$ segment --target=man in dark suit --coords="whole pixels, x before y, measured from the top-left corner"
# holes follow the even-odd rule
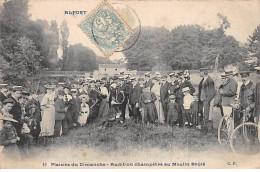
[[[144,79],[143,78],[139,78],[137,83],[133,85],[135,86],[134,87],[130,95],[129,101],[130,103],[131,109],[132,107],[132,112],[135,123],[137,123],[141,121],[141,115],[139,111],[139,107],[138,105],[140,96],[142,92],[142,89],[140,85],[140,82],[144,82]]]
[[[12,99],[14,103],[12,109],[10,110],[10,114],[14,115],[13,116],[13,120],[14,119],[18,121],[18,123],[15,123],[14,126],[16,129],[17,133],[20,138],[21,134],[21,130],[23,125],[22,116],[22,107],[18,100],[21,96],[22,92],[22,86],[15,86],[12,88],[12,92],[11,99]]]
[[[214,105],[213,99],[216,93],[215,86],[213,79],[208,75],[208,70],[207,68],[204,68],[200,69],[200,75],[203,79],[200,81],[199,86],[199,100],[203,105],[203,116],[205,123],[205,128],[208,128],[206,129],[211,130],[213,126],[212,119],[212,115],[213,103]]]
[[[169,94],[168,91],[170,84],[167,80],[166,82],[167,76],[165,75],[163,75],[161,81],[162,79],[162,84],[160,88],[160,96],[163,110],[165,122],[166,122],[167,118],[166,120],[167,116],[167,107]]]

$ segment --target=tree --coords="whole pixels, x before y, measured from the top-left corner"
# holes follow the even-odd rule
[[[96,55],[93,51],[86,47],[82,46],[82,44],[75,44],[77,45],[72,45],[68,47],[68,56],[71,58],[67,58],[63,61],[64,65],[64,69],[70,71],[75,71],[73,70],[82,71],[92,71],[96,69],[97,69],[96,56]]]
[[[250,35],[248,41],[249,42],[248,45],[248,53],[249,57],[258,59],[258,66],[260,66],[260,25],[258,25],[256,29],[254,31],[251,37]]]
[[[17,41],[17,45],[14,49],[14,54],[10,54],[8,55],[10,60],[8,64],[3,67],[5,72],[3,78],[5,81],[14,84],[26,86],[28,83],[28,81],[31,77],[36,75],[40,73],[42,69],[41,67],[41,63],[44,58],[41,56],[39,51],[37,51],[36,47],[32,40],[29,39],[25,37],[23,37]]]
[[[61,31],[61,44],[63,53],[62,57],[64,64],[67,60],[68,54],[68,44],[69,30],[67,26],[67,24],[66,20],[64,20],[61,25],[60,27]],[[62,68],[64,71],[65,69],[65,63]]]

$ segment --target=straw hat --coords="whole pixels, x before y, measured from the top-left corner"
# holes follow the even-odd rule
[[[2,115],[4,116],[0,117],[0,120],[8,121],[15,122],[19,122],[13,119],[13,115],[9,114],[10,115]]]

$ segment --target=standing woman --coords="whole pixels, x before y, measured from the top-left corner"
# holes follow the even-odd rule
[[[47,85],[45,86],[46,90],[46,93],[42,99],[41,104],[42,114],[41,131],[41,136],[53,136],[54,132],[55,118],[55,109],[54,102],[55,94],[54,89],[55,91],[55,86],[51,85]]]
[[[160,98],[160,86],[159,81],[157,77],[155,77],[152,79],[153,85],[151,91],[155,93],[157,100],[155,101],[155,105],[157,110],[158,118],[159,122],[163,124],[164,122],[164,117],[163,113],[162,104]]]

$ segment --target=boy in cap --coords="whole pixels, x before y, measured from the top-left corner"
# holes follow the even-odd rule
[[[16,130],[13,126],[13,123],[17,123],[19,121],[14,120],[12,115],[10,113],[9,115],[5,114],[2,118],[0,118],[3,122],[3,127],[1,131],[0,132],[0,145],[4,146],[2,153],[6,156],[4,157],[7,158],[11,160],[20,160],[20,155],[16,142],[20,140],[16,132]],[[8,105],[11,102],[7,102]]]
[[[184,94],[183,103],[183,123],[188,126],[192,126],[193,124],[191,122],[191,115],[190,110],[191,104],[194,100],[193,96],[190,94],[190,90],[189,87],[184,87],[182,90],[183,96]]]
[[[55,137],[59,137],[61,132],[61,127],[62,129],[62,134],[65,135],[67,134],[68,126],[67,127],[67,122],[65,116],[66,111],[67,113],[68,108],[65,104],[64,100],[63,99],[65,94],[63,90],[58,90],[58,97],[55,102],[55,118],[54,135]]]
[[[172,95],[169,95],[168,102],[168,109],[167,114],[166,123],[168,126],[172,126],[178,123],[179,123],[179,127],[181,127],[180,122],[179,120],[178,122],[179,117],[182,113],[182,110],[179,104],[177,103],[176,102],[176,98],[174,94],[170,94]]]

